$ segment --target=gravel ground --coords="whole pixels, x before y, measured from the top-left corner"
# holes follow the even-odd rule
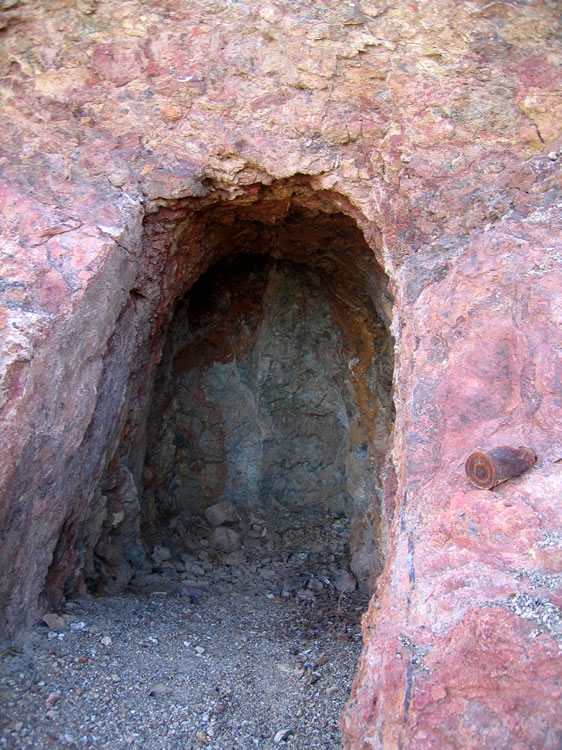
[[[361,646],[359,619],[367,601],[353,589],[353,582],[345,568],[345,541],[348,531],[345,519],[316,519],[316,527],[302,520],[286,522],[282,535],[268,541],[263,531],[258,544],[227,554],[215,554],[201,538],[188,553],[176,554],[173,544],[155,546],[152,569],[137,576],[129,593],[67,602],[63,610],[20,635],[16,644],[3,644],[0,650],[0,748],[141,748],[152,750],[179,748],[334,748],[342,746],[337,721],[347,699]]]

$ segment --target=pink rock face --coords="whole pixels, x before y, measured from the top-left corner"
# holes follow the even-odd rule
[[[366,270],[343,241],[340,249],[349,284],[366,280],[379,316],[394,334],[394,425],[386,456],[381,448],[392,425],[373,429],[369,458],[384,486],[354,530],[359,552],[375,538],[386,562],[363,622],[365,646],[342,726],[347,748],[558,748],[560,744],[560,503],[562,485],[560,147],[558,7],[547,0],[516,3],[439,0],[404,3],[236,3],[196,0],[54,3],[31,0],[0,7],[2,122],[0,150],[0,572],[0,629],[8,635],[83,587],[93,572],[96,546],[123,572],[143,553],[137,514],[125,516],[126,530],[110,535],[106,522],[125,511],[112,476],[125,477],[130,510],[140,498],[146,424],[156,366],[175,303],[210,265],[239,246],[245,253],[252,223],[274,230],[296,209],[308,216],[343,214],[355,222],[387,277]],[[530,445],[539,455],[535,468],[489,492],[473,488],[463,473],[468,454],[498,445]],[[369,391],[361,392],[363,361],[350,365],[368,413]]]
[[[412,406],[402,428],[401,480],[396,495],[395,523],[389,558],[363,625],[366,645],[344,723],[349,747],[503,747],[556,747],[561,739],[558,711],[560,700],[558,646],[561,630],[559,505],[560,465],[560,394],[550,362],[539,375],[537,363],[545,360],[559,315],[549,273],[533,273],[544,249],[525,244],[525,255],[515,252],[513,239],[503,228],[497,243],[479,235],[468,246],[466,256],[436,287],[423,293],[416,302],[424,326],[438,333],[421,338],[416,351]],[[481,491],[467,483],[463,461],[472,448],[502,445],[532,444],[539,455],[537,467],[491,491]],[[533,309],[540,295],[544,304],[551,314],[544,315]],[[448,308],[438,310],[439,285]]]

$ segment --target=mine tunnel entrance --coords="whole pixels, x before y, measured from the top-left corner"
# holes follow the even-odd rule
[[[313,598],[313,590],[328,586],[342,594],[358,589],[365,594],[382,568],[383,556],[379,538],[382,465],[393,420],[392,383],[392,344],[388,329],[390,303],[385,276],[353,220],[339,212],[327,212],[291,204],[275,220],[261,221],[264,215],[252,204],[211,213],[206,223],[207,234],[213,238],[215,261],[176,304],[156,376],[146,435],[141,531],[156,573],[175,575],[167,554],[183,553],[184,579],[197,590],[197,572],[220,563],[227,579],[244,575],[244,566],[266,560],[271,567],[262,574],[271,579],[268,591],[272,596]]]
[[[167,201],[145,217],[143,244],[136,285],[119,321],[107,358],[133,362],[114,437],[107,448],[107,470],[91,496],[81,546],[83,579],[91,590],[108,596],[68,602],[65,615],[79,636],[58,641],[59,657],[93,671],[76,675],[89,730],[99,740],[99,684],[110,679],[105,698],[123,724],[106,722],[103,746],[121,746],[128,731],[133,747],[260,747],[325,748],[339,745],[338,717],[347,699],[361,647],[360,617],[384,557],[383,475],[393,421],[391,307],[386,278],[365,238],[336,195],[315,193],[304,181],[248,189],[236,197]],[[110,403],[120,392],[110,368],[104,390]],[[54,582],[66,553],[62,542],[51,567]],[[98,427],[108,411],[100,407]]]
[[[394,420],[393,380],[392,301],[386,276],[376,258],[376,226],[368,227],[370,246],[341,195],[312,190],[305,177],[267,186],[252,185],[227,198],[211,190],[206,198],[165,201],[145,217],[142,260],[131,302],[139,330],[148,330],[130,388],[137,394],[99,489],[100,513],[92,517],[91,533],[101,532],[83,573],[89,589],[107,593],[161,587],[164,572],[173,584],[196,580],[196,573],[218,565],[223,573],[245,576],[246,566],[267,558],[275,566],[262,574],[275,580],[268,594],[309,598],[312,587],[329,586],[331,591],[369,593],[384,564],[385,519],[383,497],[385,462]],[[298,581],[286,584],[292,573],[276,564],[311,562]]]

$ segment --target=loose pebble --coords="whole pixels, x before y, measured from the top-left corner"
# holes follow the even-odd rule
[[[55,703],[59,701],[60,697],[61,696],[57,693],[53,693],[55,692],[49,694],[45,701],[45,705],[47,708],[51,708]]]
[[[51,630],[63,630],[66,626],[65,620],[62,616],[55,613],[48,613],[43,616],[43,620]]]
[[[291,733],[293,731],[289,728],[287,729],[283,729],[278,731],[274,736],[273,740],[274,744],[278,744],[283,741],[286,740]]]

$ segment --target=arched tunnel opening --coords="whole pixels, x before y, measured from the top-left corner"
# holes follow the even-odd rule
[[[153,551],[155,547],[227,562],[246,562],[259,550],[282,561],[297,555],[317,560],[324,580],[340,579],[339,587],[368,592],[382,568],[384,552],[380,537],[384,460],[393,423],[391,306],[386,277],[354,219],[341,211],[330,194],[316,193],[298,184],[262,188],[238,199],[222,200],[204,206],[168,205],[148,218],[144,236],[147,250],[164,245],[178,277],[165,323],[161,325],[160,359],[153,378],[142,443],[145,454],[136,471],[140,509],[140,538],[158,573],[163,562]],[[93,586],[110,591],[122,585],[130,570],[111,570],[112,555],[106,549],[125,545],[119,556],[135,568],[143,554],[127,523],[127,511],[117,504],[110,518],[116,518],[98,544]],[[122,478],[110,464],[104,490],[109,503],[123,496]],[[155,279],[148,276],[138,294],[142,297]],[[275,594],[288,593],[280,577]],[[188,252],[200,259],[186,263]]]
[[[382,564],[374,526],[370,540],[366,531],[366,517],[380,488],[376,462],[390,426],[390,376],[388,335],[367,296],[350,298],[332,269],[323,270],[318,258],[290,259],[298,235],[306,250],[307,232],[324,246],[320,257],[325,259],[326,244],[352,228],[341,216],[329,221],[291,215],[272,242],[276,255],[244,253],[227,256],[207,271],[176,307],[157,374],[147,432],[147,453],[144,467],[143,536],[151,549],[182,550],[185,568],[198,571],[202,563],[223,562],[236,577],[242,566],[268,560],[269,593],[285,597],[311,597],[312,589],[332,584],[338,592],[366,591]],[[157,550],[153,561],[158,570],[161,563]],[[350,529],[354,527],[354,540],[349,548]]]
[[[83,566],[83,579],[91,592],[109,595],[105,618],[134,610],[134,626],[127,637],[149,648],[140,625],[147,622],[155,635],[161,622],[175,621],[170,647],[179,638],[200,656],[220,643],[220,659],[194,682],[198,664],[175,658],[157,670],[188,684],[192,700],[204,701],[209,680],[219,680],[226,695],[238,690],[240,706],[258,701],[254,742],[270,741],[261,729],[268,711],[298,712],[292,747],[310,743],[307,714],[323,715],[317,741],[338,743],[337,719],[347,697],[361,646],[360,618],[384,564],[387,521],[383,496],[394,417],[393,378],[392,302],[387,279],[374,254],[375,234],[368,242],[343,200],[328,192],[314,192],[307,183],[287,181],[224,199],[166,201],[144,219],[143,259],[131,297],[130,320],[151,321],[130,381],[136,397],[122,421],[120,436],[107,452],[110,459],[97,496],[97,542]],[[306,691],[320,679],[326,663],[333,685],[321,682],[316,697]],[[298,681],[286,695],[279,674]],[[240,718],[232,719],[232,736],[238,736]],[[133,597],[111,604],[124,591]]]
[[[320,578],[340,592],[370,592],[384,564],[383,472],[394,416],[392,393],[393,341],[389,331],[393,306],[387,278],[355,220],[342,211],[332,193],[312,191],[306,183],[288,181],[203,205],[184,201],[169,202],[145,219],[145,252],[164,259],[164,279],[144,271],[134,293],[140,300],[168,298],[168,313],[152,331],[159,357],[144,403],[140,430],[130,430],[131,416],[102,485],[108,515],[86,579],[91,589],[110,592],[147,582],[147,561],[155,575],[176,573],[192,580],[189,571],[218,564],[241,576],[240,567],[261,557],[271,562],[309,561],[290,586],[283,580],[291,575],[276,568],[271,594],[283,596],[301,595]]]

